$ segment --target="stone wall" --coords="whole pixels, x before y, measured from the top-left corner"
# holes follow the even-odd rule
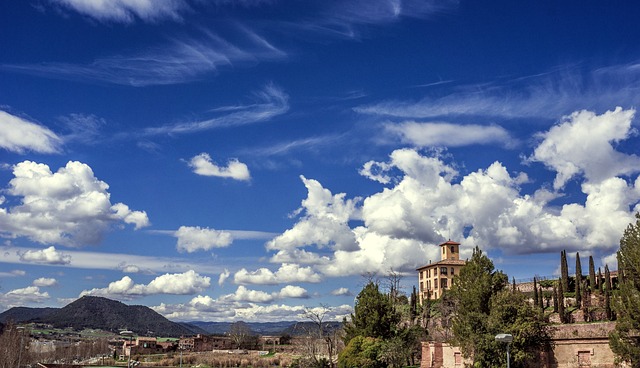
[[[551,332],[552,344],[550,351],[541,352],[538,358],[528,364],[529,368],[609,368],[620,367],[615,365],[615,356],[609,346],[608,335],[615,327],[615,322],[599,322],[601,323],[553,325]],[[445,343],[433,342],[423,342],[422,347],[422,355],[421,368],[464,368],[464,362],[459,348]]]

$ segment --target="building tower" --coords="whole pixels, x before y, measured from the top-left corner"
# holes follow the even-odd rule
[[[460,243],[450,240],[440,244],[441,261],[418,268],[419,294],[419,300],[422,305],[425,299],[439,299],[445,290],[451,287],[454,275],[458,274],[461,268],[465,265],[466,261],[460,259],[459,247]]]

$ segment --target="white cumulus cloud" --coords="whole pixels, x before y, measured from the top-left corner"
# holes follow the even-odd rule
[[[310,267],[301,267],[296,264],[283,264],[275,273],[265,267],[251,272],[243,268],[235,273],[234,278],[234,283],[239,284],[269,284],[273,285],[281,283],[302,282],[309,282],[314,283],[321,282],[322,277]]]
[[[19,252],[19,256],[21,261],[33,263],[52,264],[64,265],[71,263],[71,256],[57,250],[53,245],[47,248],[40,250],[28,250],[23,252]]]
[[[194,171],[198,175],[228,178],[233,178],[231,179],[246,181],[250,179],[250,174],[247,165],[238,161],[237,159],[233,159],[229,160],[226,167],[220,166],[213,162],[209,154],[205,153],[201,153],[190,160],[189,165]]]
[[[6,193],[21,201],[18,205],[7,208],[0,207],[0,234],[11,237],[23,236],[43,244],[60,244],[68,246],[80,246],[99,243],[112,225],[120,221],[134,225],[138,229],[149,225],[148,217],[144,211],[131,211],[127,205],[121,203],[111,204],[109,186],[104,182],[96,178],[91,168],[83,163],[71,161],[54,173],[50,169],[47,165],[25,160],[13,167],[14,178],[10,181]]]
[[[58,284],[57,280],[54,278],[48,278],[40,277],[42,278],[35,279],[33,282],[33,286],[42,287],[49,287],[54,286]]]
[[[41,292],[38,286],[29,286],[25,288],[15,289],[4,294],[0,292],[0,307],[7,309],[14,307],[23,306],[35,303],[42,303],[51,298],[47,292]]]
[[[614,110],[598,115],[590,111],[578,111],[564,118],[562,122],[553,127],[549,131],[539,134],[542,139],[529,160],[542,162],[557,173],[554,183],[554,189],[562,189],[566,183],[577,175],[583,175],[588,182],[599,182],[615,176],[636,173],[640,171],[640,158],[636,155],[628,155],[615,150],[615,144],[627,139],[638,132],[631,126],[636,110],[626,110],[618,107]]]
[[[385,124],[386,131],[398,137],[401,142],[410,144],[419,147],[439,146],[450,147],[457,147],[478,144],[498,144],[506,147],[510,147],[514,145],[515,139],[502,127],[495,125],[483,126],[485,125],[469,124],[465,125],[442,122],[424,122],[407,121],[397,124]]]
[[[173,235],[178,238],[177,249],[182,252],[184,251],[191,253],[201,250],[205,251],[215,248],[220,248],[229,246],[233,240],[231,233],[225,231],[221,231],[213,229],[196,227],[181,226]]]
[[[97,288],[82,291],[80,296],[88,295],[103,296],[118,299],[129,299],[146,295],[168,294],[177,295],[191,295],[201,292],[210,286],[210,277],[200,275],[192,270],[183,273],[171,274],[165,274],[157,277],[148,284],[136,284],[129,276],[125,276],[121,279],[110,283],[106,288]]]

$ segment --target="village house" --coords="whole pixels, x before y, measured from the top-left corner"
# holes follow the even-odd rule
[[[419,300],[421,304],[426,300],[431,299],[439,299],[445,290],[451,287],[454,275],[458,274],[461,268],[465,265],[466,261],[460,259],[459,246],[461,244],[451,240],[449,240],[439,245],[440,249],[441,260],[435,263],[431,263],[417,269],[419,281]]]

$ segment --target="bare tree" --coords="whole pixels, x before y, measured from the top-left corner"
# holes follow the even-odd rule
[[[252,334],[250,327],[244,322],[240,321],[232,323],[227,333],[238,349],[242,348],[246,343],[249,339]]]
[[[389,292],[389,296],[391,300],[395,302],[398,298],[400,294],[402,276],[392,268],[391,268],[388,273],[386,277],[387,288]]]
[[[312,327],[307,332],[309,337],[313,340],[319,341],[324,344],[324,349],[320,349],[316,344],[311,341],[308,351],[311,358],[317,366],[322,366],[322,359],[324,355],[322,350],[325,350],[329,366],[333,368],[336,365],[334,361],[337,356],[337,352],[338,348],[337,344],[339,340],[338,331],[327,323],[326,319],[332,311],[331,307],[322,303],[319,307],[306,309],[304,315],[308,320],[312,322]]]
[[[12,322],[10,322],[5,326],[4,331],[0,337],[0,368],[13,368],[28,364],[30,360],[27,346],[29,345],[30,339],[28,331],[24,328],[16,325]]]

